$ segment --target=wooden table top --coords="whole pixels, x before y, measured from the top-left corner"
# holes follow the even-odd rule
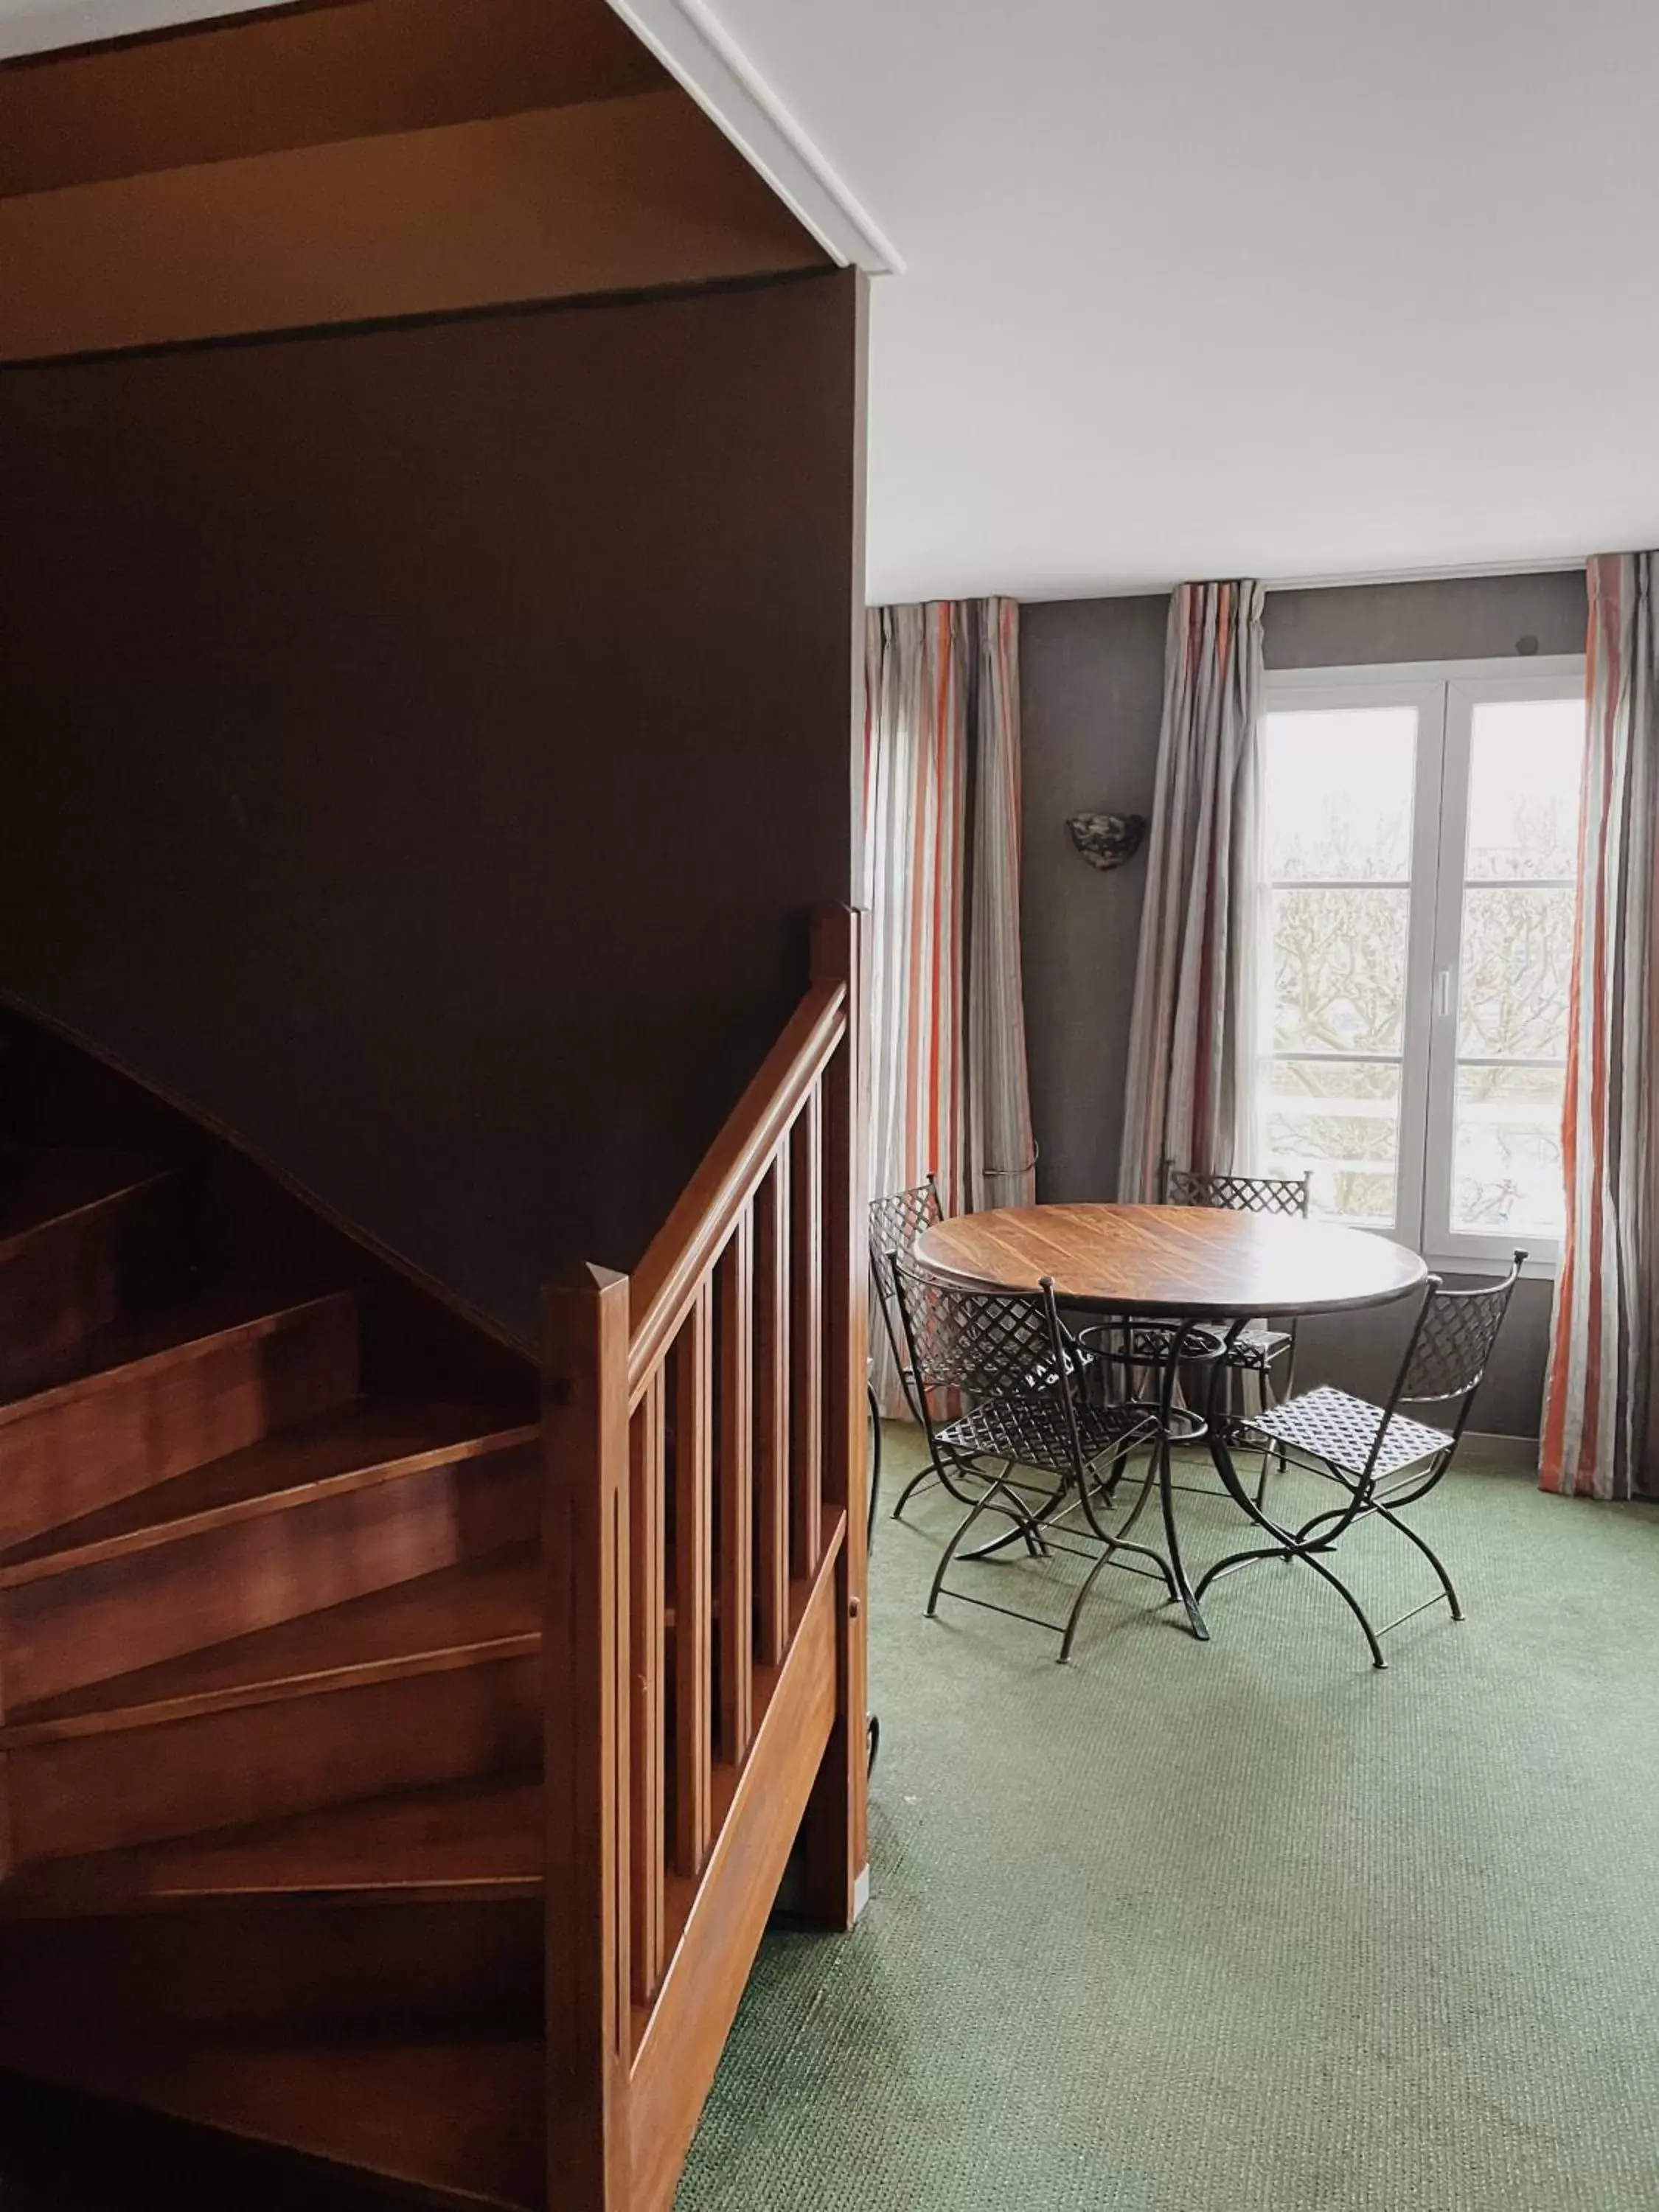
[[[1210,1208],[1079,1204],[1003,1209],[951,1218],[927,1231],[915,1246],[915,1259],[932,1273],[977,1286],[1028,1291],[1051,1277],[1059,1298],[1106,1309],[1200,1317],[1283,1317],[1368,1307],[1395,1300],[1424,1284],[1428,1272],[1420,1256],[1371,1232],[1297,1218]]]

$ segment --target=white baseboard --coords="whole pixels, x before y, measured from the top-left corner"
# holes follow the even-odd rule
[[[1536,1467],[1540,1445],[1540,1437],[1480,1431],[1465,1430],[1463,1442],[1493,1449],[1500,1449],[1523,1465]]]

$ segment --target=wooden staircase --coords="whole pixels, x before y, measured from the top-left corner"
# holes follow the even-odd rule
[[[0,1911],[0,2061],[28,2072],[484,2201],[533,2205],[543,2198],[540,1435],[533,1365],[504,1359],[496,1402],[378,1391],[362,1371],[362,1310],[376,1272],[344,1248],[262,1275],[246,1261],[205,1281],[191,1246],[191,1177],[149,1157],[73,1149],[37,1153],[0,1196],[0,1771],[3,1776]]]
[[[847,1039],[845,988],[822,989],[744,1127],[727,1133],[629,1346],[580,1369],[584,1294],[560,1294],[544,1419],[541,1364],[331,1224],[224,1143],[44,1037],[38,1123],[62,1106],[70,1142],[31,1141],[0,1176],[0,2067],[332,2161],[454,2204],[664,2212],[791,1841],[831,1736],[851,1776],[863,1725],[853,1515],[824,1478],[836,1436],[858,1433],[848,1301],[826,1299],[823,1069]],[[862,1858],[862,1805],[842,1779],[817,1813],[817,1888],[843,1923]],[[823,1364],[830,1307],[840,1314],[840,1368]],[[584,1424],[610,1392],[609,1446]]]

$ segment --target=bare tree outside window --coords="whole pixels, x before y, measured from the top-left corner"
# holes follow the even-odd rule
[[[1463,744],[1445,750],[1447,785],[1437,775],[1443,729],[1420,731],[1419,704],[1317,706],[1268,712],[1263,727],[1271,942],[1259,1117],[1265,1172],[1312,1172],[1316,1214],[1382,1228],[1422,1218],[1424,1194],[1401,1190],[1403,1157],[1443,1164],[1447,1227],[1455,1234],[1559,1234],[1562,1206],[1560,1130],[1583,726],[1583,704],[1570,697],[1494,697],[1473,705]],[[1413,947],[1455,941],[1455,960],[1436,984],[1440,1081],[1413,1062],[1412,975],[1425,992],[1427,970]],[[1431,880],[1425,883],[1413,817],[1427,790],[1443,807]]]

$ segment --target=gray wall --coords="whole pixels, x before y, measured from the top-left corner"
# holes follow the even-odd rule
[[[1023,927],[1033,1112],[1041,1152],[1039,1194],[1047,1200],[1108,1198],[1115,1193],[1130,1006],[1146,871],[1144,859],[1105,874],[1089,867],[1072,848],[1065,820],[1078,811],[1151,811],[1154,788],[1167,597],[1030,604],[1021,611],[1024,780]],[[1322,666],[1583,651],[1587,618],[1583,572],[1278,592],[1268,595],[1264,646],[1269,667]],[[1474,1415],[1480,1427],[1502,1433],[1535,1435],[1547,1342],[1551,1285],[1522,1284],[1501,1348]],[[1310,1325],[1304,1334],[1302,1377],[1374,1393],[1386,1384],[1407,1316],[1389,1312]]]

